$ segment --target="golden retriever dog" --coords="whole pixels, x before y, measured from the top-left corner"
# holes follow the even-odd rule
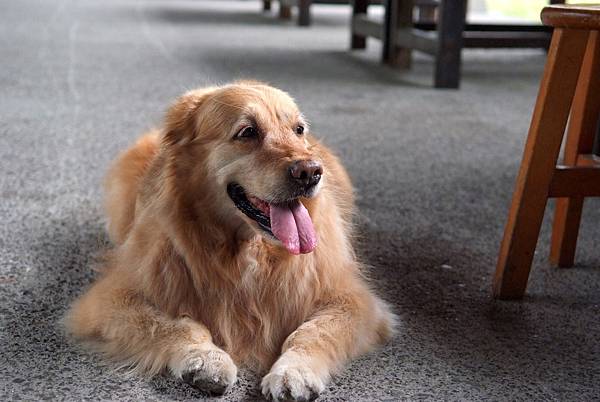
[[[109,236],[114,246],[105,259],[99,280],[75,302],[66,317],[66,326],[75,337],[90,344],[110,358],[151,376],[164,370],[210,394],[222,394],[236,382],[238,364],[265,374],[261,384],[264,397],[275,400],[313,400],[323,391],[330,377],[349,359],[366,352],[391,337],[394,318],[388,306],[372,293],[352,246],[353,190],[348,176],[338,159],[309,133],[309,127],[292,98],[284,92],[261,83],[247,81],[195,90],[182,95],[168,110],[163,128],[142,137],[116,160],[106,178],[106,203]]]

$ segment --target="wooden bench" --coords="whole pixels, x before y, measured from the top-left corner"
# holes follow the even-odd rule
[[[369,0],[353,0],[353,16],[351,22],[351,49],[365,49],[367,36],[383,40],[382,62],[401,68],[409,68],[411,64],[411,52],[417,50],[432,55],[435,59],[434,86],[438,88],[458,88],[460,83],[461,52],[463,48],[548,48],[552,28],[541,25],[501,24],[470,24],[466,22],[467,0],[385,0],[385,16],[382,22],[368,16]],[[438,9],[433,13],[435,22],[415,21],[414,10],[417,5],[421,7],[428,7],[430,16],[432,7]],[[549,0],[553,4],[564,3],[564,0]]]

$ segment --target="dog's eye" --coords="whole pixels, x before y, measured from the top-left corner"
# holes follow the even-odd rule
[[[248,138],[249,139],[258,137],[258,131],[255,127],[249,126],[244,128],[238,132],[238,133],[235,138],[238,139]]]
[[[304,130],[305,130],[304,126],[300,125],[297,126],[295,131],[297,135],[302,135],[304,134]]]

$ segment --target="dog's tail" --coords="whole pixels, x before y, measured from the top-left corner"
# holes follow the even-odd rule
[[[144,135],[131,147],[121,154],[113,163],[105,179],[105,207],[107,215],[107,229],[110,239],[117,245],[124,242],[134,220],[137,195],[140,182],[159,149],[160,143],[159,132],[155,130]]]

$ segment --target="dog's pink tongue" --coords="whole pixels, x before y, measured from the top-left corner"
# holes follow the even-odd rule
[[[289,252],[296,255],[302,253],[309,253],[313,251],[317,243],[316,235],[312,221],[307,210],[300,201],[296,200],[290,204],[270,205],[270,212],[271,228],[273,233],[282,243]]]

